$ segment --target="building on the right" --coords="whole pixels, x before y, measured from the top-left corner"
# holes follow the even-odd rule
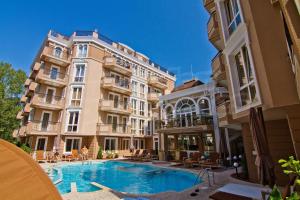
[[[299,0],[262,0],[258,1],[240,0],[203,0],[204,6],[210,14],[210,18],[207,24],[208,37],[210,41],[219,52],[212,61],[213,73],[212,77],[216,84],[228,88],[228,98],[224,97],[223,103],[216,104],[219,118],[219,126],[235,126],[240,125],[243,137],[244,148],[246,157],[249,177],[250,181],[258,181],[255,163],[256,153],[254,149],[249,123],[249,108],[254,107],[262,107],[266,126],[268,143],[271,155],[275,165],[275,172],[278,184],[284,184],[288,178],[282,174],[282,170],[277,161],[281,158],[287,158],[290,154],[300,158],[300,91],[299,87],[300,79],[299,69],[300,53],[300,29]],[[222,119],[228,119],[224,125]]]

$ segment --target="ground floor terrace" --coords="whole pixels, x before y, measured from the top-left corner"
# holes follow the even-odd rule
[[[38,151],[44,151],[45,157],[49,153],[57,152],[61,155],[65,155],[72,154],[73,149],[80,152],[83,147],[86,147],[88,150],[88,157],[91,159],[96,159],[100,148],[104,158],[110,154],[117,154],[120,156],[130,155],[132,150],[143,149],[153,149],[152,137],[145,137],[141,136],[137,137],[104,136],[86,136],[64,135],[30,135],[21,138],[23,143],[27,143],[30,147],[32,151],[32,154],[35,158],[35,153]]]

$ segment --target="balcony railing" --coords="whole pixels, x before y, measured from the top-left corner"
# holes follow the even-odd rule
[[[104,67],[106,67],[113,70],[125,75],[131,75],[132,73],[132,64],[127,61],[124,60],[118,57],[113,57],[109,56],[104,58]]]
[[[160,94],[155,92],[151,92],[147,94],[147,97],[148,101],[156,102],[160,100],[159,99]]]
[[[218,42],[219,42],[221,38],[220,39],[219,28],[218,23],[217,16],[216,12],[213,12],[211,15],[207,24],[208,36],[209,40],[216,46]]]
[[[131,112],[131,106],[128,102],[118,101],[110,100],[106,100],[100,99],[99,102],[99,106],[100,110],[105,111],[116,113],[123,114],[130,114]]]
[[[37,80],[38,80],[49,85],[58,86],[65,86],[67,84],[68,76],[67,74],[58,72],[52,69],[43,69],[41,70],[40,70],[37,76]]]
[[[131,127],[126,124],[112,124],[98,123],[97,126],[97,133],[100,135],[126,135],[131,134]]]
[[[102,86],[107,89],[109,89],[113,91],[125,94],[131,94],[131,85],[127,79],[117,79],[113,77],[105,76],[107,77],[103,77],[102,82]]]
[[[203,0],[203,2],[204,6],[209,13],[213,13],[211,12],[215,11],[215,5],[214,0]]]
[[[37,106],[49,109],[55,109],[55,110],[59,109],[63,109],[65,101],[65,99],[61,96],[56,96],[50,95],[43,93],[35,93],[35,94],[32,100],[32,104]]]
[[[166,89],[167,87],[167,80],[164,78],[153,75],[150,75],[148,78],[148,84],[149,84],[161,89]]]
[[[59,47],[55,47],[45,46],[42,53],[41,57],[47,61],[63,66],[66,66],[70,64],[70,58],[71,56],[69,52],[68,51],[64,51],[63,49]]]
[[[221,80],[225,80],[226,78],[225,68],[224,61],[224,57],[222,53],[219,53],[213,58],[212,63],[213,79],[217,81]]]
[[[212,125],[213,123],[213,117],[210,115],[206,115],[202,114],[200,115],[187,115],[184,117],[179,117],[168,119],[163,120],[159,123],[156,125],[159,125],[159,129],[165,129],[184,128],[190,128],[194,127]]]
[[[59,133],[61,127],[61,123],[60,122],[42,121],[29,121],[26,127],[26,133],[29,134],[34,134],[34,132],[43,132],[47,134],[55,134]]]

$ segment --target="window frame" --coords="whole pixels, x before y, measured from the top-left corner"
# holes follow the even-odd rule
[[[68,110],[67,115],[66,128],[66,132],[74,133],[78,133],[79,132],[80,116],[80,110],[75,110],[71,109],[73,110]],[[74,122],[71,124],[69,124],[71,112],[78,112],[78,119],[77,124],[74,124],[75,118],[72,120]],[[75,127],[73,126],[77,125],[77,127],[76,131],[69,131],[69,126]]]
[[[74,63],[74,67],[73,80],[74,83],[84,83],[86,75],[87,69],[87,64],[85,63]],[[84,66],[83,75],[84,76],[78,76],[78,77],[76,76],[77,72],[77,66]],[[76,78],[82,79],[82,81],[78,81],[78,79],[76,82]],[[81,69],[79,73],[82,74],[82,70]]]
[[[90,46],[86,43],[79,43],[81,44],[77,44],[77,49],[76,56],[80,58],[86,58],[88,55],[88,48],[89,50],[88,46]],[[86,50],[85,55],[81,53],[80,52],[80,46],[86,46]]]
[[[78,150],[82,149],[81,148],[82,142],[82,138],[80,137],[65,137],[64,148],[64,153],[71,153],[72,152],[72,148],[71,151],[66,151],[67,144],[67,140],[72,140],[72,144],[71,145],[73,149],[74,141],[75,140],[79,140],[79,146],[78,144],[79,149]]]
[[[82,104],[83,94],[84,87],[80,86],[82,85],[72,85],[71,88],[69,106],[71,107],[78,108],[76,107],[81,107]],[[81,91],[81,94],[80,99],[73,99],[74,90],[75,88],[79,89],[80,87]],[[72,105],[72,101],[79,101],[79,105],[76,106]],[[78,97],[78,93],[77,91],[77,95]]]

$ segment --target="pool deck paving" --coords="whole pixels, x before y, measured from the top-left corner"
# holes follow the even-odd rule
[[[152,195],[138,195],[126,194],[118,192],[104,186],[100,185],[96,183],[94,183],[103,189],[93,192],[72,192],[62,195],[64,200],[118,200],[127,197],[133,198],[142,197],[153,200],[196,200],[194,199],[208,200],[210,195],[217,189],[223,186],[228,183],[235,183],[247,185],[258,185],[238,180],[231,177],[231,174],[235,173],[235,169],[226,169],[222,170],[214,170],[214,184],[211,177],[211,186],[208,186],[208,179],[205,175],[202,183],[193,187],[182,192],[165,192]],[[54,165],[53,164],[45,163],[41,164],[42,168],[46,169]],[[188,170],[198,173],[199,169],[192,168]],[[163,164],[162,165],[156,164],[154,165],[158,166],[167,167],[167,165]],[[192,193],[196,194],[195,196],[191,196]],[[199,191],[195,192],[196,189],[199,189]]]

